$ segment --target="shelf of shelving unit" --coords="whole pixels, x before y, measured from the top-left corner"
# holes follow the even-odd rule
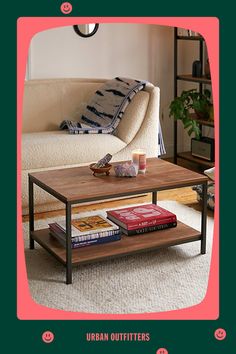
[[[192,119],[196,121],[201,125],[208,126],[214,128],[214,118],[213,120],[209,120],[199,119],[199,117],[194,113],[192,113],[190,114],[191,118]]]
[[[187,40],[200,41],[204,41],[204,38],[200,36],[183,36],[177,35],[177,39],[182,40]]]
[[[188,152],[182,152],[177,154],[177,157],[186,160],[196,163],[200,165],[205,166],[209,168],[214,167],[215,163],[213,162],[208,161],[194,156],[192,156],[191,151],[186,151]]]
[[[182,75],[177,75],[177,79],[180,80],[185,81],[194,82],[202,84],[211,84],[211,80],[209,79],[204,76],[200,77],[194,77],[190,74],[182,74],[184,75],[180,74]]]

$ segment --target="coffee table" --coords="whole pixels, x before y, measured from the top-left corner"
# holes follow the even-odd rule
[[[94,177],[88,166],[38,172],[29,174],[29,217],[30,239],[30,249],[34,249],[34,240],[38,243],[66,267],[66,284],[72,284],[72,266],[80,264],[103,260],[108,258],[126,255],[196,241],[201,241],[201,253],[206,254],[206,229],[207,207],[207,177],[163,160],[155,158],[147,159],[147,170],[145,175],[140,174],[135,178],[128,178],[116,177],[112,169],[110,176],[102,175]],[[152,193],[152,202],[156,204],[158,191],[195,185],[201,184],[203,188],[203,194],[201,224],[201,233],[179,221],[176,228],[172,228],[131,237],[123,235],[120,241],[97,245],[76,249],[71,249],[71,225],[72,205],[80,203],[88,202],[126,196],[132,196],[144,193]],[[66,218],[66,249],[50,235],[49,228],[37,230],[34,229],[34,184],[35,184],[65,204]]]

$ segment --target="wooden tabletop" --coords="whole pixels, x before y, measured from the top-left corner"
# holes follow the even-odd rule
[[[32,181],[51,194],[63,202],[84,202],[123,196],[133,195],[142,193],[155,192],[155,191],[194,185],[204,183],[209,179],[206,176],[157,158],[147,159],[147,170],[145,175],[140,174],[136,177],[130,178],[116,177],[113,168],[109,176],[104,175],[94,176],[88,166],[69,168],[39,172],[29,174]]]

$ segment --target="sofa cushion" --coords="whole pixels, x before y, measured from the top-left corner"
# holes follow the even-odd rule
[[[90,82],[89,80],[69,79],[49,79],[47,80],[30,80],[25,82],[24,88],[23,111],[23,116],[22,129],[23,133],[50,131],[59,130],[59,125],[63,119],[77,120],[82,113],[88,101],[93,95],[96,90],[103,84],[103,80],[94,80]]]
[[[61,131],[52,131],[50,132],[28,133],[22,134],[22,169],[25,170],[53,167],[72,165],[77,165],[83,163],[90,163],[98,160],[104,156],[107,153],[115,154],[127,146],[122,140],[115,136],[107,134],[101,135],[72,135],[67,132]]]
[[[100,88],[106,80],[98,79],[49,79],[45,80],[30,80],[25,82],[24,89],[23,109],[22,132],[27,133],[59,130],[59,126],[62,120],[67,119],[77,121],[87,104],[94,94],[94,92]],[[115,132],[116,136],[128,144],[137,134],[145,118],[146,111],[149,107],[150,96],[159,96],[159,92],[152,84],[147,84],[144,91],[141,91],[136,94],[126,109],[119,125]],[[158,113],[159,105],[159,97],[155,107],[155,115],[154,119],[159,119]]]

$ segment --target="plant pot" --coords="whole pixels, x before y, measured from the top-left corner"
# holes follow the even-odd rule
[[[214,120],[213,104],[209,104],[205,105],[201,111],[196,109],[194,109],[195,112],[198,118],[204,120]]]
[[[214,121],[214,111],[213,106],[212,104],[209,108],[209,120]]]
[[[202,120],[208,120],[209,118],[209,112],[207,111],[201,112],[203,111],[194,110],[198,118]]]

